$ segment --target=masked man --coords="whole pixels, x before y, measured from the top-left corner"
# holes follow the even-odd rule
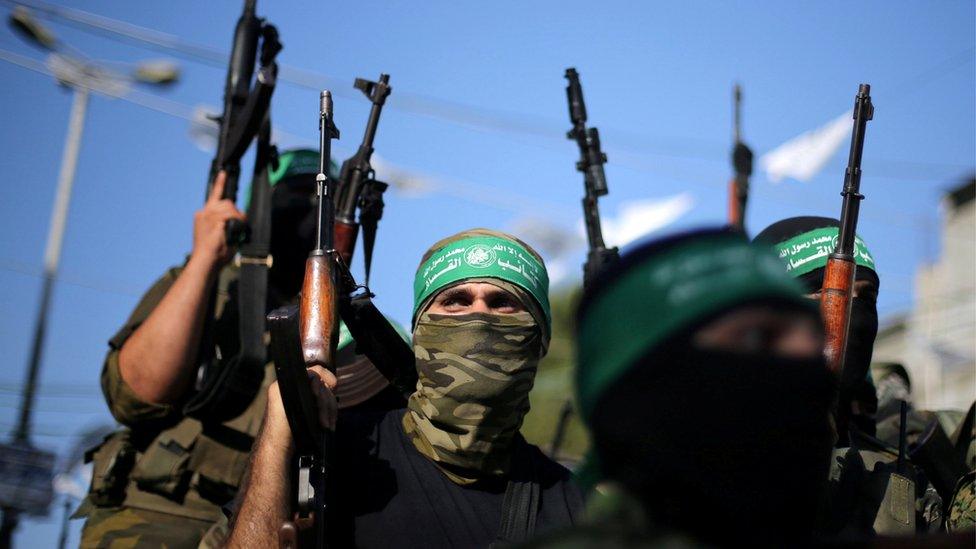
[[[234,497],[245,470],[251,445],[263,419],[268,387],[274,378],[273,364],[260,364],[252,371],[237,372],[246,383],[232,377],[220,380],[222,385],[238,388],[204,413],[188,414],[186,405],[198,395],[200,357],[214,355],[213,366],[225,366],[242,346],[240,334],[240,268],[228,263],[234,252],[225,242],[224,223],[245,217],[230,200],[221,200],[223,177],[219,175],[207,203],[194,217],[193,250],[183,267],[171,269],[146,293],[122,329],[112,338],[102,375],[102,387],[112,415],[128,429],[121,430],[89,453],[95,470],[89,495],[76,515],[87,517],[81,543],[83,547],[108,546],[121,539],[148,546],[196,547],[206,532],[223,517],[221,507]],[[267,273],[267,304],[261,304],[261,313],[294,300],[300,288],[306,255],[313,246],[315,175],[318,171],[318,152],[299,150],[282,153],[277,169],[269,174],[272,266]],[[403,400],[368,361],[352,351],[351,338],[344,330],[339,372],[346,393],[340,395],[344,409],[354,406],[401,407]],[[216,301],[209,329],[205,317],[216,287]]]
[[[878,330],[877,297],[880,283],[874,259],[859,235],[855,240],[855,275],[848,342],[835,417],[840,435],[832,460],[827,502],[824,506],[818,529],[822,535],[845,538],[868,537],[879,534],[897,536],[913,535],[917,532],[941,530],[945,514],[942,498],[930,484],[916,474],[916,464],[898,457],[900,422],[896,413],[894,429],[888,422],[882,434],[889,442],[876,439],[878,400],[870,370],[874,341]],[[809,298],[816,303],[819,299],[829,253],[834,250],[839,224],[837,220],[821,217],[794,217],[774,223],[756,236],[755,241],[771,247],[782,262],[784,271],[798,280]]]
[[[877,408],[877,396],[870,373],[870,367],[874,343],[878,329],[877,299],[880,283],[873,256],[868,250],[863,240],[858,235],[855,239],[855,260],[856,266],[850,325],[844,369],[840,384],[839,425],[842,429],[839,442],[846,443],[849,437],[844,427],[849,424],[870,436],[875,434],[874,414]],[[755,241],[772,246],[786,265],[787,272],[801,282],[810,298],[819,299],[829,252],[833,251],[839,228],[838,220],[821,217],[795,217],[776,222],[755,236]]]
[[[717,229],[686,233],[641,245],[625,254],[584,291],[577,313],[577,394],[582,418],[592,433],[593,448],[581,477],[595,488],[587,507],[586,525],[538,543],[556,547],[718,546],[799,545],[810,538],[826,478],[834,433],[829,415],[836,388],[822,357],[822,330],[814,304],[803,298],[800,286],[783,272],[775,257],[731,230]]]
[[[541,257],[524,242],[503,233],[479,229],[460,233],[436,243],[424,256],[415,276],[413,338],[419,382],[405,409],[388,412],[376,420],[336,425],[336,521],[328,535],[336,546],[383,547],[487,547],[493,543],[521,541],[536,533],[572,524],[580,502],[579,493],[569,480],[569,472],[526,442],[519,433],[539,361],[547,351],[550,335],[548,276]],[[289,476],[291,436],[275,384],[271,387],[264,428],[257,442],[240,510],[234,520],[230,546],[274,545],[292,497]],[[329,429],[336,379],[325,371],[314,367],[313,389],[319,400],[320,420]]]

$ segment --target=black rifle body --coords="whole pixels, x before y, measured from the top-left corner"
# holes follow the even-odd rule
[[[576,164],[577,170],[584,174],[585,193],[582,202],[588,245],[588,254],[584,269],[584,286],[589,285],[599,272],[619,257],[617,248],[608,248],[604,242],[598,204],[598,198],[607,194],[608,190],[603,164],[607,161],[606,154],[602,152],[598,129],[586,127],[587,114],[578,72],[573,68],[568,68],[565,75],[569,81],[567,92],[570,116],[573,126],[567,133],[567,137],[577,142],[580,152],[580,158]]]

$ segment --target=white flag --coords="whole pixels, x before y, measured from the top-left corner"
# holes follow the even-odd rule
[[[657,231],[674,222],[693,208],[695,201],[691,193],[683,193],[663,199],[654,199],[622,202],[618,210],[618,216],[603,219],[603,232],[608,245],[623,246],[651,233]]]
[[[853,126],[852,111],[848,111],[822,127],[804,133],[790,140],[762,156],[759,161],[761,167],[765,170],[770,181],[776,183],[788,177],[801,181],[809,181],[822,169],[850,134]]]

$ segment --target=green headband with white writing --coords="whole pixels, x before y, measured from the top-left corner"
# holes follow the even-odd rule
[[[835,227],[821,227],[801,234],[776,244],[773,248],[786,267],[786,272],[792,276],[797,277],[812,271],[826,266],[829,254],[833,253],[836,247],[839,230]],[[854,258],[856,265],[868,268],[875,271],[875,263],[862,238],[855,236]]]
[[[791,302],[798,307],[814,310],[814,301],[802,298],[802,289],[795,279],[785,274],[774,256],[762,247],[750,244],[739,234],[715,233],[686,239],[663,251],[640,258],[641,249],[636,250],[621,259],[629,264],[628,268],[591,291],[595,295],[578,311],[576,388],[582,419],[589,421],[600,397],[645,354],[678,333],[713,315],[753,301],[771,299]]]
[[[449,285],[472,278],[493,278],[509,282],[523,289],[533,297],[546,316],[547,332],[551,325],[551,315],[548,294],[549,281],[545,265],[517,241],[489,235],[478,235],[452,241],[432,254],[418,269],[414,283],[414,316],[428,298]]]

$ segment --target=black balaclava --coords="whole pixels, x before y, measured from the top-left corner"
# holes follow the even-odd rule
[[[873,414],[877,407],[877,399],[869,372],[879,322],[876,302],[873,298],[853,297],[850,324],[844,368],[840,385],[840,397],[841,411],[844,415],[850,411],[851,403],[855,401],[859,403],[861,414],[868,415]],[[769,226],[755,237],[755,241],[771,245],[786,241],[796,236],[815,229],[829,227],[839,227],[839,222],[833,218],[806,216],[786,219]],[[822,289],[825,268],[821,267],[796,277],[811,294]],[[876,271],[859,264],[855,272],[855,280],[872,282],[876,290],[880,288],[880,281]],[[857,421],[858,426],[871,432],[870,421]]]
[[[316,217],[315,175],[302,174],[290,177],[275,185],[272,192],[271,233],[270,251],[273,257],[273,265],[269,273],[269,282],[279,296],[286,300],[292,298],[299,293],[304,275],[305,261],[315,244]]]
[[[599,462],[607,477],[628,486],[659,522],[692,533],[704,541],[724,546],[735,540],[761,545],[806,539],[814,526],[828,474],[830,451],[835,436],[829,412],[835,395],[835,383],[821,358],[802,360],[771,356],[699,350],[686,337],[678,337],[642,358],[628,374],[613,385],[596,407],[593,422],[593,438]]]

